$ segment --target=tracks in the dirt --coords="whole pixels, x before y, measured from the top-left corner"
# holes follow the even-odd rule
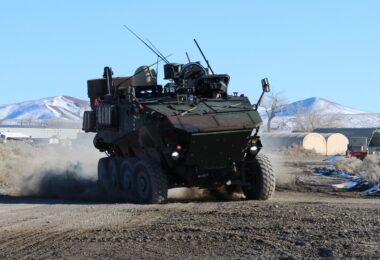
[[[168,258],[206,258],[248,258],[263,257],[314,258],[326,254],[335,257],[376,257],[380,252],[380,201],[376,199],[347,198],[318,193],[277,192],[272,200],[268,201],[199,202],[195,201],[186,203],[179,202],[160,205],[102,204],[82,204],[43,200],[36,200],[36,205],[31,198],[27,204],[17,204],[17,199],[8,204],[0,204],[0,258],[42,258],[46,259],[59,258],[145,258],[161,256]]]
[[[19,259],[28,256],[34,257],[37,256],[40,258],[48,257],[52,257],[51,253],[58,249],[60,250],[64,250],[64,243],[61,242],[67,241],[70,238],[75,234],[78,234],[78,231],[62,231],[54,230],[56,231],[42,230],[28,230],[26,231],[13,232],[5,237],[3,233],[3,238],[0,242],[0,256],[3,258],[10,258]]]
[[[186,200],[176,199],[163,205],[99,204],[43,199],[8,197],[0,197],[0,258],[40,258],[47,259],[84,258],[91,259],[122,258],[198,258],[239,259],[262,258],[317,258],[323,256],[334,258],[376,258],[380,253],[380,200],[349,193],[339,193],[329,190],[312,175],[313,167],[320,166],[320,162],[303,162],[289,163],[277,173],[285,182],[280,184],[273,198],[268,201],[207,201],[203,198]]]

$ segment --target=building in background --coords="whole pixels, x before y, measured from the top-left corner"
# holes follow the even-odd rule
[[[379,153],[380,151],[380,127],[378,128],[320,128],[314,129],[314,132],[321,133],[321,134],[330,133],[339,133],[345,135],[349,140],[353,138],[367,138],[367,144],[369,153]]]

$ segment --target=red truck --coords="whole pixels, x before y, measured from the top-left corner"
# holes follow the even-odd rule
[[[361,160],[362,160],[367,156],[368,152],[368,142],[367,137],[353,137],[349,139],[349,143],[347,148],[346,155],[348,157],[355,157],[360,159]]]

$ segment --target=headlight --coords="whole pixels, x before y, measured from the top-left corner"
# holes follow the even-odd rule
[[[253,155],[255,155],[258,151],[258,147],[254,145],[255,146],[251,146],[249,149],[250,153]]]
[[[180,155],[178,151],[175,151],[171,153],[171,156],[173,160],[178,160],[180,157]]]

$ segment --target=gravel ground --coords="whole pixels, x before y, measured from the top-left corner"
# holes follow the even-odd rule
[[[190,196],[191,192],[185,192],[185,199],[173,198],[165,205],[139,205],[97,202],[96,196],[87,196],[92,191],[93,179],[74,178],[63,168],[51,175],[51,167],[47,171],[49,178],[33,178],[33,192],[28,194],[15,192],[25,189],[25,177],[10,181],[19,162],[25,155],[22,149],[6,151],[2,155],[12,154],[11,160],[1,164],[0,182],[0,259],[123,259],[127,258],[132,259],[254,259],[258,258],[273,259],[328,258],[332,259],[363,258],[380,258],[380,198],[363,196],[359,193],[339,192],[332,189],[331,184],[340,180],[328,178],[318,178],[312,175],[313,168],[324,166],[320,158],[294,156],[296,160],[284,160],[277,155],[272,156],[278,180],[278,188],[273,198],[268,201],[220,201],[211,196]],[[30,178],[26,178],[26,187],[30,187]],[[16,173],[25,173],[29,168],[24,165],[23,171]],[[12,183],[24,185],[11,188]],[[74,190],[80,190],[81,194],[75,196]],[[36,174],[38,164],[30,174]],[[70,166],[70,172],[79,168]],[[38,180],[44,180],[42,185],[38,185]],[[78,186],[69,186],[78,181]],[[57,177],[64,173],[65,178]]]
[[[328,257],[333,258],[377,258],[380,254],[380,203],[379,199],[353,198],[344,198],[326,194],[316,193],[278,192],[271,201],[258,201],[206,202],[202,201],[184,202],[175,201],[164,205],[98,204],[78,203],[57,200],[5,197],[0,197],[0,258],[37,258],[50,259],[62,258],[66,259],[145,258],[198,258],[217,259],[279,258],[283,259]]]

